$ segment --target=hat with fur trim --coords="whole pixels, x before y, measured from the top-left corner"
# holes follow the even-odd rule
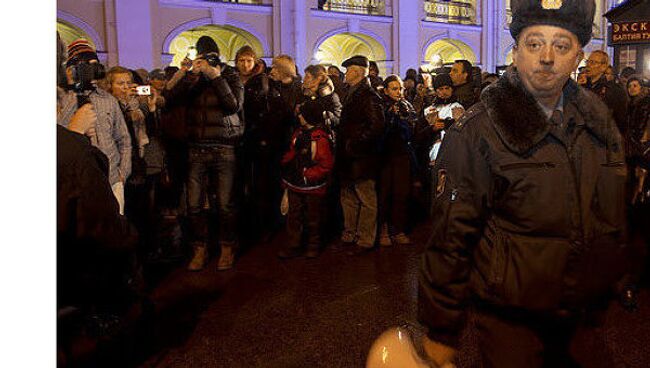
[[[595,11],[595,4],[594,0],[511,0],[512,17],[512,21],[510,25],[510,32],[515,41],[523,29],[530,26],[539,25],[550,25],[566,29],[576,35],[583,47],[590,41],[592,34],[592,27]]]

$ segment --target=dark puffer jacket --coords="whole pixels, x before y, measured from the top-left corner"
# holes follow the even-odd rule
[[[189,73],[169,91],[168,98],[172,100],[183,100],[187,107],[187,136],[189,143],[198,144],[213,144],[238,145],[244,133],[244,124],[238,116],[243,107],[244,97],[244,87],[235,68],[222,64],[221,76],[211,80],[202,75],[196,75]]]
[[[598,97],[569,80],[564,89],[564,113],[567,130],[551,123],[531,95],[524,88],[515,70],[511,70],[495,84],[484,91],[480,101],[450,128],[444,140],[434,169],[438,179],[433,185],[435,195],[434,206],[436,213],[431,237],[424,255],[420,273],[419,318],[429,329],[429,338],[452,345],[457,344],[468,304],[472,301],[495,308],[553,315],[579,311],[597,300],[606,299],[631,266],[630,248],[626,235],[625,198],[626,165],[621,137],[605,106]]]
[[[351,88],[343,105],[338,133],[336,140],[337,154],[336,160],[341,180],[346,181],[352,181],[366,179],[376,179],[378,174],[380,157],[379,153],[381,140],[385,132],[385,123],[383,101],[379,94],[372,88],[367,77],[357,85]]]

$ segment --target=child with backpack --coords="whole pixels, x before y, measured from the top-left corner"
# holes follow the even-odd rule
[[[290,143],[290,147],[282,159],[283,176],[282,181],[288,197],[288,211],[286,224],[288,237],[288,247],[278,252],[279,257],[285,259],[298,257],[304,254],[308,258],[314,258],[318,256],[321,248],[321,228],[324,199],[326,195],[331,173],[334,163],[333,144],[331,136],[325,126],[325,118],[322,106],[315,100],[309,99],[299,107],[297,114],[300,125],[293,134]],[[303,232],[306,232],[306,253],[302,244]]]

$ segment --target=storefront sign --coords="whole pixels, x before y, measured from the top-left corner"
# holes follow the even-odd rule
[[[612,45],[621,44],[650,43],[650,21],[642,21],[638,22],[618,22],[612,23],[611,42]]]

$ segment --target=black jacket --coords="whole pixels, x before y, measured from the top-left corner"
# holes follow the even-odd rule
[[[137,232],[119,212],[119,208],[108,180],[108,160],[102,152],[91,145],[86,137],[57,125],[57,274],[58,294],[57,303],[61,306],[82,303],[94,298],[89,294],[93,289],[100,294],[100,285],[90,281],[90,276],[101,273],[100,268],[111,266],[110,259],[127,255],[134,251],[137,240]]]
[[[650,127],[650,95],[645,96],[638,96],[630,101],[627,116],[627,126],[625,130],[625,145],[629,164],[636,166],[640,165],[645,168],[650,168],[650,154],[645,153],[649,147],[647,142],[650,140],[644,136]]]
[[[564,89],[564,112],[567,129],[551,124],[513,70],[482,93],[481,100],[450,128],[443,142],[434,168],[437,179],[433,184],[435,217],[432,235],[424,255],[420,273],[419,318],[429,329],[429,337],[454,346],[457,342],[469,302],[510,310],[520,310],[529,313],[553,314],[562,309],[578,310],[608,295],[630,266],[629,248],[626,237],[625,198],[626,167],[621,137],[604,104],[593,94],[569,80]]]
[[[261,71],[253,76],[244,84],[245,95],[244,102],[244,118],[246,129],[246,140],[247,144],[259,144],[260,136],[260,127],[264,124],[269,112],[268,95],[270,86],[268,76]]]
[[[337,139],[337,164],[341,180],[347,180],[351,181],[363,179],[376,179],[380,162],[379,152],[381,140],[385,132],[385,124],[382,99],[376,91],[372,88],[367,77],[356,86],[351,88],[343,105]]]
[[[332,80],[328,78],[325,82],[320,85],[315,95],[307,94],[303,95],[303,101],[300,103],[301,107],[314,104],[317,109],[321,110],[326,121],[325,128],[330,131],[334,130],[339,126],[342,108],[342,105],[339,97],[335,90]]]
[[[302,85],[299,79],[295,78],[291,83],[285,84],[273,80],[269,80],[270,86],[268,98],[269,110],[267,117],[260,128],[260,133],[261,139],[264,145],[280,154],[288,148],[291,135],[295,129],[299,126],[295,116],[295,108],[302,100]]]
[[[244,132],[244,123],[240,120],[239,115],[243,107],[244,99],[244,88],[237,72],[234,68],[222,64],[221,76],[211,80],[202,75],[198,76],[189,73],[170,90],[167,97],[172,100],[182,99],[187,105],[187,137],[190,144],[213,144],[236,145],[240,142]]]
[[[627,94],[624,88],[615,81],[608,81],[604,75],[597,81],[589,83],[591,91],[600,96],[603,101],[612,113],[621,134],[625,135],[626,122],[627,106],[628,103]]]
[[[478,102],[477,93],[474,89],[473,84],[468,82],[468,83],[453,87],[453,94],[457,99],[460,104],[467,110],[471,107],[477,102]]]

